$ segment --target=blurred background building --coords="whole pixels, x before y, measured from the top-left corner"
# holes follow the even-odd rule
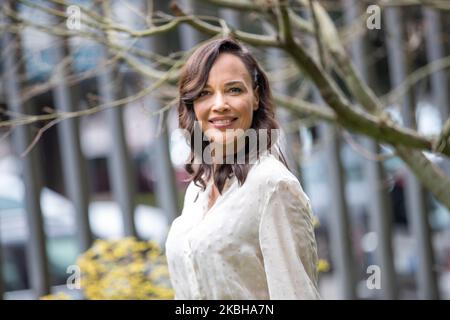
[[[162,247],[171,221],[180,214],[188,176],[183,166],[189,150],[182,135],[177,132],[177,110],[173,100],[177,90],[173,83],[148,93],[144,90],[156,84],[123,62],[120,50],[135,50],[140,62],[151,66],[172,65],[183,53],[209,37],[185,25],[151,37],[118,37],[113,41],[123,49],[112,50],[100,39],[113,37],[106,32],[91,38],[68,28],[66,19],[50,11],[69,12],[59,1],[3,1],[1,15],[0,154],[0,297],[7,299],[33,299],[60,289],[79,296],[67,288],[68,267],[75,264],[77,256],[88,249],[95,239],[118,239],[125,236],[156,240]],[[283,143],[290,162],[310,199],[319,224],[316,230],[320,258],[330,265],[320,276],[320,290],[324,299],[450,299],[450,212],[414,180],[406,167],[389,146],[378,146],[369,139],[348,133],[338,134],[331,127],[313,119],[299,119],[287,110],[278,107],[278,116],[284,131]],[[450,11],[418,5],[382,8],[381,29],[363,30],[355,23],[373,1],[321,1],[342,32],[349,53],[359,71],[378,96],[385,98],[386,107],[393,116],[407,126],[412,126],[404,112],[408,110],[419,132],[426,135],[438,134],[449,112],[449,63],[414,82],[409,90],[398,99],[386,99],[412,72],[450,55]],[[323,103],[312,87],[305,84],[299,72],[282,52],[276,49],[252,48],[270,77],[272,87],[278,92],[295,96],[302,95],[319,104]],[[121,25],[136,29],[146,28],[147,12],[170,12],[168,1],[108,1],[108,7],[101,1],[69,1],[100,16],[108,16]],[[203,16],[220,17],[232,26],[246,31],[265,30],[254,13],[221,8],[206,1],[178,1],[187,10]],[[66,120],[45,119],[27,124],[7,124],[23,114],[50,115],[56,111],[69,116]],[[373,272],[370,266],[379,266],[381,279],[380,289],[369,286]],[[449,173],[448,160],[429,153],[430,159]],[[300,16],[308,17],[308,11],[300,6],[293,5]],[[86,112],[80,117],[69,117],[71,112]],[[71,31],[67,34],[55,34],[60,28]],[[103,110],[89,113],[94,106]],[[154,113],[161,108],[168,109],[163,113]],[[80,10],[81,18],[89,13]]]

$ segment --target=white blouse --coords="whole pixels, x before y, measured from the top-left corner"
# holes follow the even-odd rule
[[[223,191],[211,208],[206,211],[213,181],[209,181],[205,191],[191,182],[187,189],[182,214],[172,222],[165,246],[171,282],[175,292],[175,299],[249,299],[253,300],[274,299],[319,299],[316,268],[317,260],[317,253],[310,202],[296,177],[274,156],[266,152],[250,170],[244,184],[240,187],[235,176],[227,181]]]

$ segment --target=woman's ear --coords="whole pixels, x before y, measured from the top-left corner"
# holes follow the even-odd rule
[[[253,109],[256,110],[259,108],[259,86],[256,86],[256,87],[253,92],[255,99],[255,104]]]

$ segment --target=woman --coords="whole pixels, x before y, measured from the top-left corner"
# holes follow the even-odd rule
[[[267,77],[247,49],[230,37],[210,41],[198,48],[187,61],[181,73],[179,85],[179,126],[190,133],[191,156],[186,168],[191,175],[191,181],[187,189],[182,214],[172,224],[166,243],[166,252],[171,280],[175,293],[175,299],[318,299],[316,270],[317,254],[310,202],[296,177],[288,170],[281,152],[276,151],[276,136],[273,130],[279,128],[274,118],[274,109]],[[195,133],[196,126],[201,129],[200,148],[196,148]],[[257,144],[249,142],[249,131],[257,132],[256,138]],[[238,154],[244,154],[244,163],[236,161]],[[205,161],[205,150],[211,150],[207,155],[212,162]]]

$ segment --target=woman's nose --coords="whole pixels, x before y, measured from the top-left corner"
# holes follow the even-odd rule
[[[222,93],[217,93],[214,98],[213,103],[212,109],[219,112],[225,110],[229,108],[225,98]]]

